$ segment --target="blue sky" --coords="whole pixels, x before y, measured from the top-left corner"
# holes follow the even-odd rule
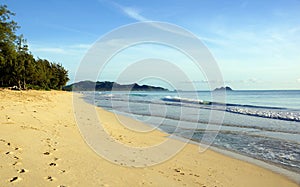
[[[34,56],[61,63],[69,70],[71,81],[73,80],[78,67],[88,48],[102,36],[121,26],[141,21],[160,21],[175,24],[188,30],[198,36],[213,55],[220,68],[226,85],[230,85],[235,89],[300,89],[300,0],[259,1],[255,0],[218,1],[198,0],[178,1],[174,0],[158,1],[119,1],[97,0],[82,1],[76,0],[60,0],[38,1],[28,0],[24,1],[10,0],[1,1],[8,5],[9,9],[16,13],[15,19],[22,28],[18,32],[23,34],[28,41],[30,49]],[[198,75],[187,68],[192,76],[191,81],[197,83],[200,89],[207,89],[207,83],[203,75]],[[112,71],[108,70],[103,79],[114,79]],[[176,79],[178,88],[185,89],[185,83]],[[127,55],[134,55],[134,52],[128,52]],[[150,50],[146,46],[143,50]],[[160,46],[156,50],[161,51]],[[118,60],[122,60],[121,55]]]

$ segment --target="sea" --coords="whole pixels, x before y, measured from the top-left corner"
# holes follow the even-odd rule
[[[175,135],[182,138],[186,138],[202,144],[208,145],[256,159],[284,168],[300,174],[300,90],[272,90],[246,91],[226,91],[225,100],[212,97],[216,93],[208,91],[186,92],[82,92],[86,101],[110,111],[120,114],[125,115],[152,126],[169,134]],[[213,120],[216,116],[219,120]]]

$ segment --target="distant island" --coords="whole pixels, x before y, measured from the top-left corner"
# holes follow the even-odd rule
[[[228,86],[224,87],[222,87],[214,89],[213,91],[233,91],[233,89]]]
[[[63,90],[68,91],[114,91],[168,91],[170,90],[160,87],[145,85],[140,85],[136,83],[130,84],[119,84],[114,82],[106,81],[102,82],[96,81],[98,82],[88,81],[83,81],[75,83],[63,87]]]

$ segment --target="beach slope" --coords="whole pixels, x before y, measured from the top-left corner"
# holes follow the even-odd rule
[[[220,154],[210,150],[200,153],[198,145],[188,144],[180,152],[170,159],[160,164],[148,167],[137,168],[124,166],[120,161],[110,162],[95,153],[84,141],[76,124],[73,110],[72,93],[55,91],[28,91],[24,92],[4,90],[0,90],[0,186],[140,186],[222,186],[255,186],[286,187],[299,185],[283,176],[249,163]],[[156,130],[143,135],[137,134],[121,125],[113,114],[97,107],[97,112],[106,130],[115,140],[129,145],[145,147],[168,138],[166,134]],[[120,115],[119,117],[133,125],[145,125]],[[150,154],[148,159],[152,159]]]

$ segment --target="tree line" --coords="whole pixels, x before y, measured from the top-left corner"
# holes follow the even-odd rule
[[[68,72],[62,65],[57,63],[51,62],[45,59],[35,59],[29,50],[23,35],[17,35],[16,32],[19,27],[17,23],[10,18],[15,15],[15,14],[9,10],[6,5],[0,5],[0,87],[16,87],[19,89],[47,89],[45,90],[54,89],[62,89],[66,84],[69,79],[68,76]]]

